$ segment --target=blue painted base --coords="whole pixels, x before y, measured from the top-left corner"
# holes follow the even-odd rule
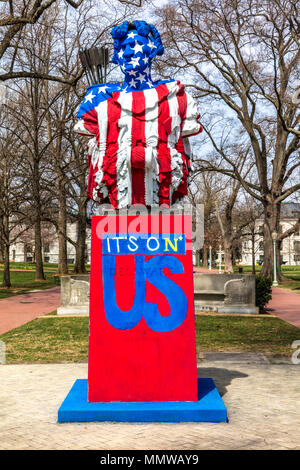
[[[87,402],[88,382],[86,379],[77,379],[58,411],[58,422],[100,422],[105,421],[128,422],[219,422],[227,422],[227,412],[224,404],[212,379],[210,378],[202,378],[198,380],[198,401],[194,402],[183,401],[179,402]]]

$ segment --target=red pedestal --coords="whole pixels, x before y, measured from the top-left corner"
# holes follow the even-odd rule
[[[191,217],[178,215],[141,216],[124,216],[94,216],[92,220],[92,244],[91,267],[88,397],[89,402],[131,402],[197,401],[197,380],[194,311],[193,274],[191,236]]]

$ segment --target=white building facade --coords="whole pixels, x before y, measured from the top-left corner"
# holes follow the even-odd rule
[[[263,218],[259,218],[255,222],[254,248],[252,240],[250,236],[245,236],[242,241],[241,264],[248,265],[252,265],[252,251],[254,249],[255,263],[262,264],[264,257],[264,251],[263,228],[264,221]],[[300,265],[300,228],[296,232],[282,240],[280,244],[280,256],[282,264],[291,265]],[[282,215],[280,221],[280,227],[279,234],[283,233],[295,225],[300,215],[300,204],[292,203],[287,203],[282,205]]]
[[[22,236],[10,247],[10,261],[19,262],[34,262],[34,237],[32,232],[32,236],[28,235],[26,237]],[[58,238],[56,232],[48,233],[44,237],[42,231],[43,257],[44,262],[53,263],[58,263],[59,253]],[[91,232],[90,228],[87,228],[86,247],[86,263],[90,263],[91,247]],[[76,236],[77,228],[75,223],[67,223],[67,236],[72,240],[76,241]],[[75,246],[69,242],[67,242],[68,263],[75,264]]]

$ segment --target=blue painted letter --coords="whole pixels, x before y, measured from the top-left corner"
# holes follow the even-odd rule
[[[169,268],[172,273],[183,273],[184,269],[182,263],[175,257],[166,255],[162,255],[151,258],[145,263],[146,276],[147,280],[163,293],[169,302],[170,308],[170,314],[167,316],[160,315],[157,304],[146,302],[144,308],[144,317],[146,322],[150,329],[159,332],[167,332],[175,329],[181,325],[186,318],[187,310],[187,299],[185,294],[181,288],[173,281],[163,274],[163,268]]]
[[[102,260],[103,264],[103,291],[105,315],[108,322],[114,327],[121,330],[125,330],[130,329],[136,326],[142,318],[146,292],[146,287],[144,263],[144,256],[139,256],[135,257],[135,294],[133,306],[129,311],[124,312],[118,307],[116,299],[115,282],[115,272],[116,256],[103,256]]]

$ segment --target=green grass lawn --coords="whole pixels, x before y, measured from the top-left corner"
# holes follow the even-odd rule
[[[296,293],[300,293],[300,272],[288,272],[290,273],[283,272],[285,279],[279,283],[279,287],[291,290]]]
[[[234,352],[261,352],[267,355],[289,358],[293,351],[290,346],[294,340],[300,339],[300,333],[299,329],[276,318],[232,316],[214,316],[196,316],[196,343],[198,352]],[[89,317],[72,318],[41,318],[33,321],[0,336],[0,340],[6,342],[7,363],[35,363],[70,362],[87,362],[88,356],[88,331]]]
[[[27,270],[34,271],[35,269],[35,265],[34,263],[26,262],[10,262],[10,269],[13,270]],[[58,263],[45,263],[44,261],[43,266],[45,271],[56,271],[58,267]],[[71,272],[74,268],[74,264],[68,264],[68,267]],[[89,270],[90,266],[89,264],[86,264],[86,269]],[[3,270],[3,264],[0,264],[0,270]]]
[[[23,293],[29,290],[38,289],[45,289],[55,287],[54,278],[55,277],[58,265],[54,263],[45,263],[43,264],[46,281],[34,281],[35,271],[35,265],[32,263],[28,263],[10,262],[10,274],[12,286],[11,288],[5,288],[1,286],[3,279],[3,265],[0,264],[0,299],[5,298]],[[68,267],[71,274],[75,264],[69,264]],[[86,264],[86,269],[90,270],[90,265]]]
[[[55,287],[53,276],[55,274],[51,272],[45,272],[46,281],[35,281],[34,279],[35,273],[32,271],[11,271],[11,278],[12,288],[7,288],[1,287],[1,285],[3,278],[3,271],[0,271],[0,298],[4,298],[16,295],[25,292],[29,290],[38,289],[46,289],[51,287]]]

